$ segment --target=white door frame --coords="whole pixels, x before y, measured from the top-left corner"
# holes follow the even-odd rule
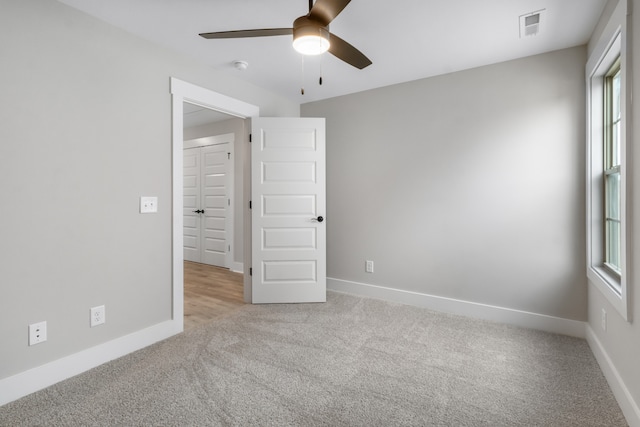
[[[177,330],[182,331],[184,311],[183,230],[183,150],[184,146],[183,133],[183,102],[187,102],[221,112],[244,119],[259,116],[259,107],[171,77],[172,111],[172,268],[172,318]],[[250,294],[250,281],[245,272],[245,297]],[[245,236],[250,233],[245,222]],[[245,270],[249,264],[249,260],[245,259]],[[250,252],[250,248],[245,248],[244,253]]]

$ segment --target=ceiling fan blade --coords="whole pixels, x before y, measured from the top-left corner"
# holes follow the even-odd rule
[[[359,69],[363,69],[372,64],[372,62],[364,54],[347,42],[332,33],[330,35],[330,45],[329,52],[338,58]]]
[[[311,9],[308,16],[326,26],[349,4],[351,0],[317,0]]]
[[[292,28],[271,28],[269,29],[238,30],[232,31],[228,31],[204,33],[198,34],[202,37],[209,39],[221,39],[236,38],[259,37],[271,36],[290,35],[294,34]]]

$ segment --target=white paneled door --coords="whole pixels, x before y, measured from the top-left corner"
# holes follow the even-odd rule
[[[253,118],[252,123],[252,303],[326,302],[325,147],[325,118]]]
[[[184,199],[184,260],[224,267],[228,267],[228,255],[231,249],[229,239],[229,214],[230,200],[227,183],[229,176],[230,153],[228,144],[219,144],[202,147],[184,149],[184,172],[183,177]]]
[[[200,194],[200,161],[201,157],[199,148],[184,150],[183,161],[183,213],[184,219],[183,226],[184,234],[183,238],[184,252],[184,259],[188,261],[200,262],[201,258],[201,224],[199,212],[201,195]]]

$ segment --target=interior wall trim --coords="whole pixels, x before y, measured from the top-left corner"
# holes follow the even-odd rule
[[[561,318],[507,308],[466,301],[409,291],[333,278],[327,278],[327,288],[334,291],[379,299],[428,309],[441,312],[502,323],[581,338],[585,338],[585,330],[586,322]]]
[[[170,82],[170,89],[172,96],[172,319],[180,333],[183,329],[184,304],[183,237],[183,151],[184,146],[183,117],[183,103],[186,102],[244,119],[259,116],[259,107],[202,87],[171,77]],[[250,303],[251,279],[245,271],[244,288],[245,301]],[[251,246],[245,240],[244,259],[250,261]],[[250,235],[250,226],[245,219],[244,228],[245,238]],[[237,264],[231,268],[238,268]],[[244,197],[248,197],[246,191]]]
[[[640,427],[640,407],[634,400],[622,377],[619,373],[605,349],[593,330],[590,325],[586,325],[586,339],[611,389],[630,427]]]
[[[77,375],[125,355],[143,348],[181,332],[176,327],[176,322],[166,321],[145,329],[118,338],[73,354],[0,380],[0,406],[50,386],[54,384]]]

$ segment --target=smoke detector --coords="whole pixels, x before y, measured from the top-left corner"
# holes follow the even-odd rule
[[[236,69],[240,71],[245,71],[248,67],[248,62],[240,60],[237,60],[233,62],[233,64]]]
[[[540,32],[542,23],[544,22],[544,16],[546,12],[546,9],[542,9],[537,11],[522,15],[519,17],[520,29],[520,38],[537,35]]]

